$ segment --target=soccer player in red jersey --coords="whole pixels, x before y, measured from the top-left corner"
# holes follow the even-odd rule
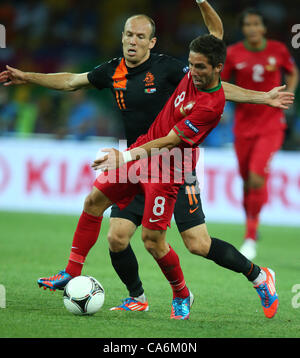
[[[108,154],[101,158],[94,161],[93,168],[106,171],[95,180],[93,193],[96,215],[102,215],[105,209],[115,202],[120,207],[126,206],[137,193],[144,192],[145,198],[145,207],[142,224],[142,235],[145,246],[158,263],[172,287],[175,295],[173,299],[171,318],[188,319],[193,297],[190,291],[186,299],[177,298],[173,288],[175,278],[175,287],[179,281],[173,271],[176,266],[179,274],[179,266],[174,252],[165,240],[166,230],[170,223],[178,191],[181,184],[176,177],[177,160],[179,156],[184,174],[188,174],[195,167],[196,163],[194,154],[198,146],[217,125],[221,118],[225,103],[224,93],[220,80],[220,76],[226,56],[226,48],[224,42],[211,35],[204,35],[193,40],[190,45],[189,62],[190,69],[151,126],[147,134],[140,136],[137,140],[126,152],[122,153],[115,149],[104,149]],[[272,270],[262,267],[257,275],[266,277],[258,279],[260,283],[254,285],[260,297],[265,315],[270,319],[275,315],[278,305],[278,299],[275,288],[275,276]],[[154,149],[158,150],[165,149],[171,150],[176,147],[181,153],[171,163],[168,172],[164,172],[160,161],[158,168],[158,181],[151,182],[151,157]],[[139,173],[139,181],[131,182],[129,172]],[[256,265],[251,263],[249,273],[260,268]],[[110,176],[117,179],[114,183],[109,180]],[[170,155],[170,152],[164,152],[160,156]],[[167,173],[170,182],[164,182]],[[185,149],[189,149],[190,156],[186,155]],[[180,272],[181,282],[185,282]]]
[[[234,129],[235,139],[234,144],[239,166],[239,171],[243,181],[243,202],[246,218],[246,226],[244,242],[240,250],[250,261],[256,256],[257,242],[257,231],[259,223],[259,215],[268,198],[267,183],[270,162],[274,153],[280,149],[284,139],[284,133],[286,126],[285,117],[282,109],[261,105],[251,105],[244,103],[236,105]],[[266,28],[263,16],[256,9],[246,9],[241,16],[240,23],[245,39],[242,41],[228,47],[226,61],[222,75],[222,80],[226,81],[233,77],[236,84],[245,88],[258,91],[267,91],[273,87],[281,84],[282,77],[281,73],[285,72],[286,89],[290,92],[295,92],[298,82],[298,71],[294,61],[285,45],[277,41],[266,39]]]

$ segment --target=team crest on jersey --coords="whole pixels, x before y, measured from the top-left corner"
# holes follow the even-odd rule
[[[276,71],[277,69],[277,61],[275,57],[271,56],[269,57],[268,58],[268,63],[265,67],[267,71]]]
[[[154,86],[154,82],[155,78],[153,74],[151,72],[147,72],[146,76],[144,80],[146,88],[148,86]]]

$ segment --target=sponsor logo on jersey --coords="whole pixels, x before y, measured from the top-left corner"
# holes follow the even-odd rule
[[[199,129],[192,124],[189,120],[185,120],[185,122],[184,122],[190,129],[196,133],[200,132],[199,131]]]
[[[153,74],[151,72],[147,72],[146,75],[145,79],[144,80],[146,88],[148,86],[154,86],[154,82],[155,78]]]

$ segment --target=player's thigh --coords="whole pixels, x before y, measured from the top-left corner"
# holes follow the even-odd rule
[[[256,140],[254,148],[252,152],[251,159],[249,166],[249,172],[255,173],[257,175],[264,178],[267,178],[269,171],[271,161],[275,153],[279,150],[282,145],[284,138],[284,131],[276,131],[276,132],[261,136]]]
[[[136,195],[129,205],[125,207],[125,208],[121,210],[118,206],[114,204],[111,209],[111,212],[110,217],[113,218],[117,218],[126,219],[130,221],[136,226],[140,226],[142,221],[144,209],[145,201],[144,195]]]
[[[98,176],[94,182],[94,187],[103,193],[106,197],[110,199],[112,203],[116,203],[121,210],[128,206],[133,199],[136,195],[141,193],[141,186],[137,183],[132,183],[128,177],[128,167],[124,166],[114,170],[108,171],[107,173],[103,173]]]
[[[151,230],[166,230],[170,225],[179,188],[181,184],[154,183],[148,183],[143,185],[143,189],[145,194],[145,205],[143,218],[142,223],[143,227],[147,228]]]
[[[205,222],[205,216],[202,207],[201,199],[200,195],[199,186],[197,180],[196,180],[190,184],[185,182],[179,189],[175,205],[174,212],[174,216],[177,227],[180,233],[181,233],[189,229],[202,224]]]
[[[112,205],[112,201],[100,190],[94,186],[93,186],[91,191],[86,197],[84,203],[84,211],[91,215],[98,216],[102,216],[104,212],[108,207]]]
[[[205,223],[198,225],[190,228],[185,231],[181,232],[181,236],[187,249],[193,254],[202,256],[206,257],[207,256],[210,249],[211,243],[211,238],[209,234],[208,235],[207,227]]]
[[[137,226],[133,222],[127,219],[119,218],[110,218],[110,223],[109,227],[108,236],[109,247],[112,252],[118,252],[122,251],[126,249],[129,243],[131,238],[135,232]]]
[[[252,153],[255,143],[256,139],[252,138],[236,137],[235,141],[234,142],[234,147],[238,163],[239,172],[243,180],[246,181],[249,175],[249,167],[251,159]]]

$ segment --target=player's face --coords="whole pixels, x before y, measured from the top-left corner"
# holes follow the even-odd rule
[[[189,67],[193,82],[196,88],[200,90],[203,89],[208,89],[214,87],[218,84],[219,80],[219,74],[222,68],[221,64],[215,68],[209,63],[207,57],[203,54],[190,51],[189,56]]]
[[[125,26],[124,31],[122,35],[123,53],[126,63],[130,67],[134,67],[139,65],[144,62],[149,58],[151,49],[153,48],[156,42],[156,38],[150,39],[152,30],[151,24],[149,22],[146,18],[134,18],[127,20]]]
[[[262,40],[266,32],[266,29],[264,25],[260,16],[258,15],[252,14],[248,14],[244,19],[243,26],[242,30],[245,37],[248,42],[254,44],[259,44]]]

